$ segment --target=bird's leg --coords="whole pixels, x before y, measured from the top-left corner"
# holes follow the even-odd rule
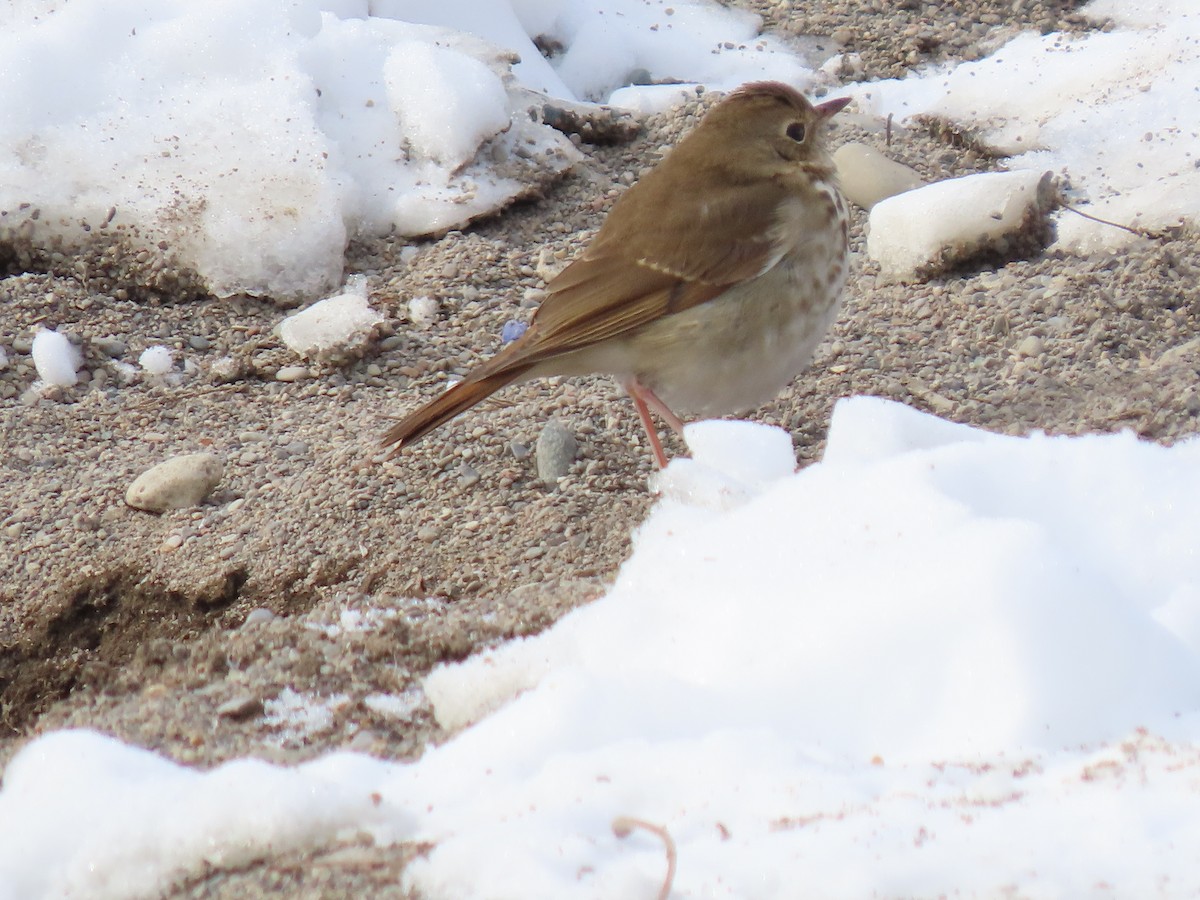
[[[635,376],[621,379],[621,384],[633,401],[640,419],[649,438],[658,468],[665,468],[668,462],[655,425],[650,414],[651,409],[658,413],[676,433],[683,437],[684,424],[654,392],[640,383]]]

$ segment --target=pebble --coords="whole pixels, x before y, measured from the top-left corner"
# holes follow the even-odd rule
[[[557,418],[552,418],[547,422],[537,440],[535,449],[538,478],[549,485],[566,475],[578,452],[578,444],[574,433]]]
[[[404,345],[407,339],[402,335],[392,335],[385,338],[379,342],[379,349],[383,352],[390,352],[400,348]]]
[[[847,199],[864,209],[870,210],[879,201],[922,186],[926,184],[914,169],[891,159],[878,150],[865,144],[852,142],[839,147],[834,154],[834,161],[837,167],[843,193]]]
[[[245,368],[243,364],[231,357],[226,356],[215,360],[209,367],[209,376],[212,381],[219,384],[233,382],[243,377]]]
[[[129,487],[125,496],[126,503],[131,507],[151,512],[163,512],[170,509],[181,509],[199,505],[218,484],[222,476],[223,466],[221,458],[211,453],[195,453],[175,457],[161,463],[139,475]]]
[[[309,373],[307,366],[299,365],[282,366],[276,373],[275,377],[277,381],[284,382],[295,382],[307,378]]]
[[[275,620],[277,617],[271,610],[263,607],[257,607],[249,612],[243,622],[243,627],[246,628],[268,623]]]
[[[1035,335],[1030,335],[1022,340],[1016,349],[1018,357],[1026,358],[1031,357],[1039,357],[1043,352],[1044,348],[1044,344],[1041,338]]]
[[[258,696],[249,693],[237,695],[217,707],[217,716],[232,721],[243,721],[261,715],[264,709],[263,702]]]
[[[534,271],[539,278],[548,283],[566,267],[564,261],[556,258],[551,250],[543,247],[539,254]]]
[[[127,350],[127,344],[123,341],[113,336],[106,336],[97,338],[91,341],[92,346],[108,357],[116,358],[125,354]]]

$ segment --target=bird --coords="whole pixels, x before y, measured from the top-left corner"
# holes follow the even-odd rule
[[[545,297],[523,335],[390,428],[381,440],[391,456],[507,385],[547,376],[613,375],[634,403],[659,469],[668,463],[651,411],[682,437],[684,424],[676,411],[704,418],[747,412],[773,398],[811,362],[814,349],[835,320],[848,270],[848,213],[827,143],[828,121],[850,102],[845,97],[814,104],[787,83],[765,81],[745,84],[721,98],[661,161],[621,195],[584,251],[547,284]]]

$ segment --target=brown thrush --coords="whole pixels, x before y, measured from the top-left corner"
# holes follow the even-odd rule
[[[387,432],[382,442],[396,451],[509,384],[540,377],[605,373],[616,377],[634,402],[660,467],[667,461],[649,410],[654,410],[678,433],[684,424],[672,410],[708,417],[747,411],[773,397],[804,368],[835,317],[847,272],[848,216],[825,139],[825,123],[849,101],[837,98],[814,106],[792,88],[776,81],[745,84],[711,109],[696,128],[618,200],[585,252],[554,278],[526,333],[436,398],[414,411]]]

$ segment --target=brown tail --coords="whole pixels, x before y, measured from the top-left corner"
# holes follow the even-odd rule
[[[387,431],[382,440],[384,446],[395,445],[390,455],[396,455],[403,447],[415,442],[428,433],[486,398],[500,389],[516,381],[531,367],[533,363],[493,366],[493,360],[476,372],[411,413]]]

